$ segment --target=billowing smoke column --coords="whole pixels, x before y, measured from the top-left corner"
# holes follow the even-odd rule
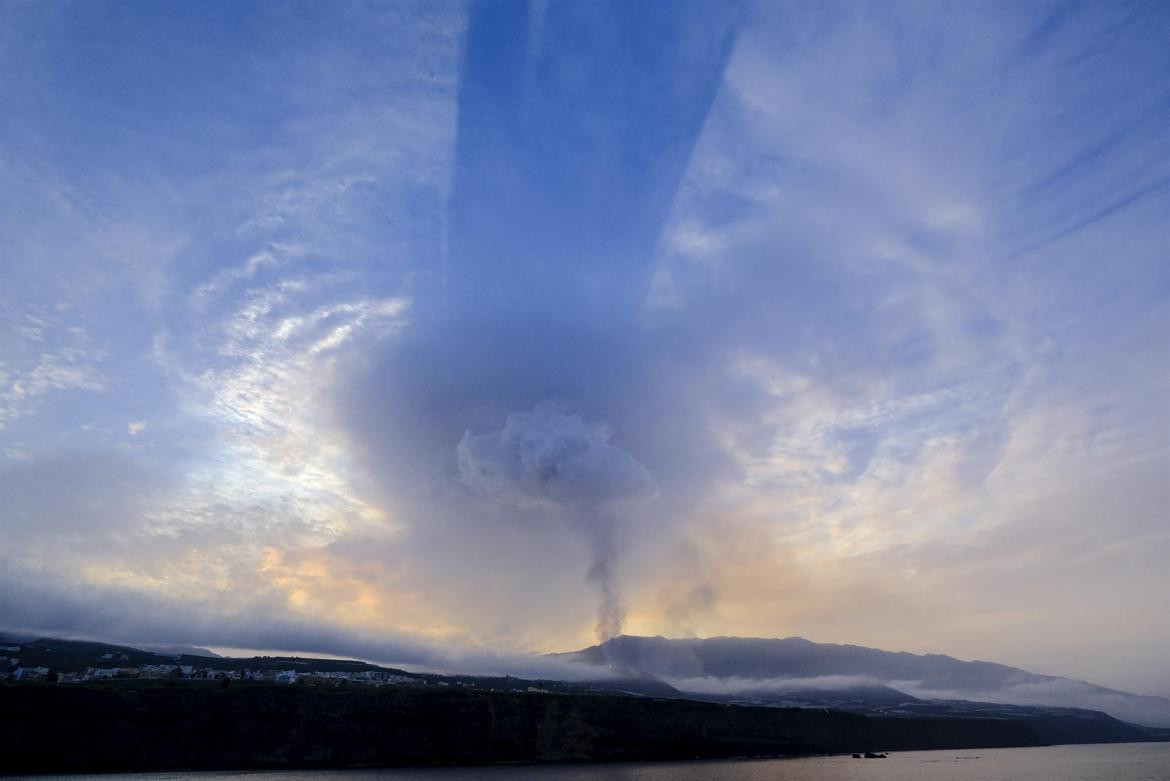
[[[464,485],[477,501],[575,527],[591,548],[588,580],[600,593],[598,633],[605,638],[620,631],[621,608],[614,562],[631,505],[656,495],[656,483],[638,460],[611,442],[604,420],[631,421],[623,431],[653,456],[663,478],[709,457],[707,444],[693,447],[705,428],[647,425],[691,414],[689,395],[648,367],[673,368],[676,343],[647,330],[646,303],[659,261],[660,234],[724,76],[741,16],[738,1],[674,3],[560,3],[482,0],[471,3],[459,82],[455,155],[441,234],[445,252],[418,252],[429,261],[411,276],[411,320],[404,333],[364,368],[361,362],[342,408],[390,514],[401,520],[421,548],[462,522],[490,515],[462,507]],[[566,400],[586,416],[538,403],[542,399]],[[707,344],[686,334],[676,345]],[[663,442],[688,443],[666,454]],[[668,350],[652,357],[644,351],[661,347]],[[657,399],[654,410],[634,409]],[[462,486],[446,484],[453,471]]]
[[[592,560],[586,578],[597,585],[600,593],[596,631],[600,641],[620,634],[623,610],[614,582],[616,553],[615,534],[620,505],[654,498],[656,485],[648,470],[628,453],[608,443],[612,434],[606,425],[585,421],[580,415],[562,412],[544,404],[530,411],[510,413],[502,429],[478,435],[466,431],[456,449],[461,480],[476,493],[500,503],[541,511],[566,520],[586,535],[590,543]]]

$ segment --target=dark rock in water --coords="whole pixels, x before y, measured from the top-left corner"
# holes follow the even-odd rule
[[[857,753],[853,753],[855,754],[852,754],[852,758],[862,758],[862,755]]]
[[[884,753],[866,752],[863,758],[887,758],[887,754]]]

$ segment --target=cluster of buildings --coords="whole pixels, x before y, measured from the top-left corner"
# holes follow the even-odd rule
[[[427,682],[423,679],[381,671],[336,672],[259,669],[237,669],[201,668],[190,665],[150,664],[137,666],[103,667],[88,667],[82,672],[53,671],[45,667],[21,666],[19,658],[0,657],[0,681],[24,682],[37,681],[64,683],[133,679],[158,680],[164,679],[249,681],[285,684],[331,685],[352,684],[379,686]]]
[[[43,667],[22,667],[18,665],[13,667],[8,671],[7,676],[0,675],[0,680],[8,679],[14,681],[23,681],[46,680],[50,672],[49,668]],[[0,656],[0,665],[4,665],[4,658]]]

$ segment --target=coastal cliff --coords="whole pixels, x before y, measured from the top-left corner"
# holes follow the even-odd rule
[[[825,710],[729,706],[683,700],[405,688],[377,690],[332,690],[298,687],[160,688],[13,686],[0,688],[0,772],[15,773],[327,767],[674,759],[813,754],[861,751],[1032,746],[1045,742],[1024,722],[1009,719],[880,717]]]

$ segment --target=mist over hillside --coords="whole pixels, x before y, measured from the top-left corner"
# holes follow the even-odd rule
[[[780,700],[811,692],[847,692],[866,699],[866,690],[879,690],[888,701],[891,689],[904,693],[907,700],[958,700],[1099,710],[1124,721],[1155,727],[1170,727],[1170,699],[1118,691],[1067,678],[1035,674],[1021,669],[984,661],[962,661],[946,655],[884,651],[860,646],[818,643],[797,637],[774,639],[727,637],[674,639],[623,635],[573,653],[555,655],[604,668],[653,675],[666,681],[684,693],[733,695],[761,701]]]

